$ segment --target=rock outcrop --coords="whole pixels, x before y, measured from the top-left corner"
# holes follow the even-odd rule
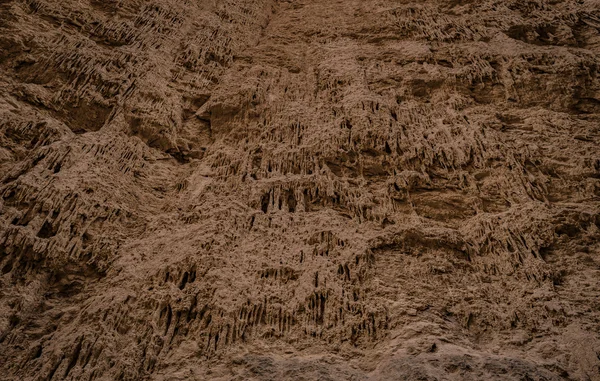
[[[470,0],[217,0],[213,1],[163,0],[0,0],[0,378],[8,380],[377,380],[560,380],[600,380],[600,3],[595,0],[528,1]]]

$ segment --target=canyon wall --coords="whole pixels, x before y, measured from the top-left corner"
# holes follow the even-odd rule
[[[393,0],[0,0],[0,369],[4,380],[572,380],[600,380],[600,2],[596,0],[429,0],[425,1]]]

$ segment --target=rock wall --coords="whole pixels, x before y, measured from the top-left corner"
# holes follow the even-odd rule
[[[259,0],[109,0],[0,0],[0,367],[6,380],[407,379],[600,380],[600,33],[600,2],[593,0],[535,1]]]

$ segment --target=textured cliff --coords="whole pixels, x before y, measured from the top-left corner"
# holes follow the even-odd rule
[[[8,380],[297,380],[438,379],[599,380],[600,370],[600,1],[420,0],[209,0],[0,0],[0,378]]]

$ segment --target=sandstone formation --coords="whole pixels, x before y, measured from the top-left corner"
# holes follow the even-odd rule
[[[0,0],[0,380],[600,380],[600,0]]]

